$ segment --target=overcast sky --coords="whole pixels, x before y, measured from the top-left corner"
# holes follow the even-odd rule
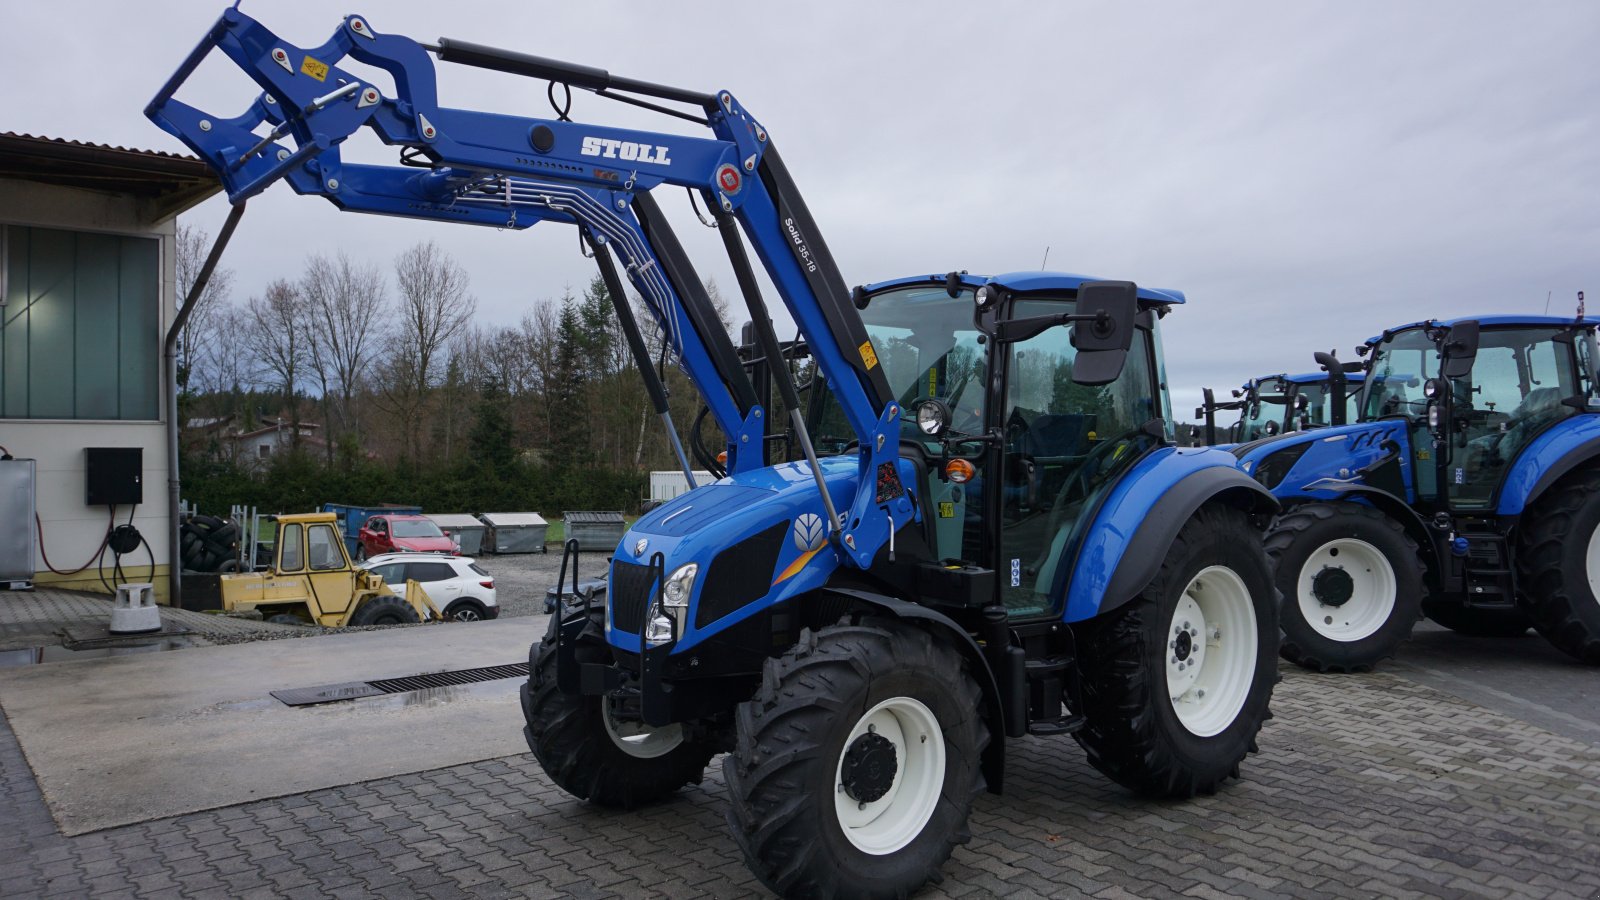
[[[1050,268],[1185,290],[1191,302],[1163,323],[1177,414],[1186,421],[1202,385],[1229,386],[1258,373],[1310,370],[1313,349],[1349,348],[1386,326],[1422,318],[1504,311],[1571,313],[1578,289],[1600,290],[1600,6],[1591,2],[1081,3],[533,3],[401,0],[350,8],[308,0],[246,0],[242,8],[296,45],[320,45],[348,11],[365,14],[378,31],[469,40],[600,66],[615,73],[706,90],[728,88],[773,134],[850,284],[962,268],[981,274],[1039,268],[1048,246]],[[0,0],[0,129],[163,150],[184,148],[141,116],[144,105],[224,5],[196,0],[126,3]],[[470,268],[482,323],[513,323],[529,305],[586,283],[592,271],[569,227],[543,226],[517,233],[347,214],[278,185],[253,202],[227,255],[240,300],[273,277],[295,275],[307,253],[340,249],[386,261],[414,240],[435,237]],[[448,105],[547,117],[543,83],[441,63],[441,100]],[[658,191],[702,272],[733,290],[716,236],[696,223],[681,190]],[[221,115],[234,115],[255,92],[219,61],[184,98]],[[575,120],[678,131],[675,123],[577,93]],[[185,218],[214,234],[227,210],[218,197]]]

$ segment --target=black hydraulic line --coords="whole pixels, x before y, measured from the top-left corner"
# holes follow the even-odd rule
[[[716,108],[715,95],[613,75],[603,69],[441,37],[434,49],[441,61],[467,65],[535,78],[552,80],[595,91],[610,90],[627,92],[698,105],[710,109]]]
[[[805,274],[835,342],[848,363],[859,373],[874,408],[880,411],[894,398],[881,365],[867,366],[859,348],[868,342],[868,335],[839,270],[798,189],[783,163],[775,146],[769,144],[758,167],[758,172],[770,195],[790,237],[790,249]]]
[[[685,454],[671,417],[665,388],[658,376],[627,297],[626,291],[608,246],[598,243],[586,229],[582,234],[591,249],[613,304],[619,323],[656,411],[662,420],[691,490],[697,486],[692,469]]]
[[[634,197],[634,210],[646,238],[654,251],[664,276],[677,294],[693,326],[742,415],[758,404],[758,398],[733,345],[703,285],[657,203],[649,193],[641,192]]]
[[[772,321],[750,262],[737,223],[725,213],[716,212],[715,220],[736,276],[736,281],[745,300],[760,351],[773,371],[785,361],[780,344],[773,328]],[[799,410],[798,396],[785,365],[782,377],[774,377],[782,403],[787,411]]]
[[[164,344],[164,363],[166,370],[167,435],[169,522],[169,603],[176,608],[182,608],[181,572],[182,568],[179,454],[179,435],[176,366],[177,342],[181,331],[203,295],[225,248],[229,242],[246,208],[246,202],[240,202],[232,207],[181,307],[165,335]]]
[[[1205,426],[1205,445],[1211,447],[1216,445],[1216,405],[1212,388],[1203,388],[1203,410]]]

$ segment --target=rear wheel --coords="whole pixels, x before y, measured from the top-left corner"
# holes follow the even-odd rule
[[[962,656],[924,631],[901,622],[869,620],[859,625],[841,624],[803,633],[799,642],[782,657],[767,664],[758,694],[738,708],[736,748],[723,762],[731,799],[728,821],[751,869],[768,887],[783,896],[905,897],[938,874],[955,846],[970,840],[967,821],[973,797],[983,786],[978,760],[990,737],[980,715],[981,693]]]
[[[378,595],[367,598],[350,617],[348,625],[355,626],[415,624],[421,621],[415,609],[402,598],[392,595]]]
[[[557,684],[556,635],[561,618],[552,616],[544,639],[531,650],[529,681],[522,688],[521,699],[526,724],[524,734],[533,753],[553,782],[569,794],[602,806],[629,809],[660,799],[691,783],[699,783],[715,749],[710,742],[692,737],[681,724],[652,727],[636,721],[618,720],[609,714],[601,696],[562,693]],[[610,656],[603,633],[603,610],[596,610],[577,640],[576,652],[579,663],[608,663]]]
[[[1179,798],[1212,793],[1229,777],[1238,777],[1240,761],[1256,748],[1255,738],[1266,718],[1276,678],[1277,606],[1269,566],[1260,548],[1259,534],[1240,510],[1210,504],[1197,512],[1179,533],[1154,581],[1133,601],[1078,626],[1086,723],[1076,736],[1094,766],[1116,782],[1146,795]]]
[[[1600,666],[1600,471],[1591,470],[1578,474],[1546,492],[1522,518],[1526,524],[1518,550],[1520,600],[1540,634],[1561,651],[1584,663]]]
[[[1524,635],[1532,624],[1527,612],[1520,608],[1493,608],[1469,607],[1455,600],[1431,598],[1423,602],[1423,610],[1427,618],[1457,633],[1470,636],[1494,638],[1512,638]]]
[[[469,599],[463,599],[451,604],[445,616],[446,619],[463,622],[472,622],[484,620],[487,616],[487,610],[482,604],[475,600]]]
[[[1397,522],[1372,507],[1352,502],[1303,504],[1277,518],[1265,538],[1265,549],[1274,566],[1275,585],[1283,596],[1281,616],[1283,658],[1311,670],[1325,672],[1365,671],[1392,654],[1409,636],[1421,613],[1424,568],[1415,543]]]

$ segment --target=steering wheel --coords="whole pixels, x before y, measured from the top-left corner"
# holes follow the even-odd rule
[[[1142,429],[1132,429],[1100,443],[1089,452],[1078,465],[1076,481],[1084,497],[1089,496],[1095,488],[1108,479],[1114,467],[1106,464],[1117,461],[1126,452]]]

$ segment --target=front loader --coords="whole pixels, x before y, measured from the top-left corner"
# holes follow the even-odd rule
[[[903,896],[937,875],[955,846],[969,839],[968,816],[976,792],[1002,790],[1008,741],[1027,734],[1073,736],[1101,772],[1146,796],[1185,797],[1218,789],[1254,748],[1276,678],[1277,607],[1259,534],[1277,503],[1222,450],[1175,448],[1158,328],[1183,295],[1067,274],[926,275],[849,289],[768,132],[728,91],[706,93],[615,76],[603,70],[447,39],[425,46],[350,15],[321,47],[295,47],[236,10],[227,10],[146,111],[216,169],[236,205],[279,180],[347,210],[518,229],[540,222],[573,224],[598,265],[652,401],[693,490],[641,517],[614,551],[604,600],[563,607],[531,654],[522,703],[529,746],[558,787],[597,804],[632,809],[699,781],[713,756],[723,752],[732,832],[754,874],[782,895]],[[695,137],[573,122],[567,101],[546,119],[440,107],[430,52],[440,60],[551,81],[550,98],[576,89],[687,121],[711,132]],[[734,347],[654,194],[683,186],[719,231],[749,313],[758,361]],[[626,294],[635,289],[726,440],[712,455],[724,477],[698,487]],[[175,90],[213,49],[235,61],[263,91],[238,118],[213,117],[174,98]],[[815,370],[803,403],[750,258],[750,249],[794,322]],[[399,151],[399,166],[344,161],[343,142],[364,128]],[[794,462],[770,461],[779,441],[798,450]],[[361,74],[384,69],[398,97]]]

